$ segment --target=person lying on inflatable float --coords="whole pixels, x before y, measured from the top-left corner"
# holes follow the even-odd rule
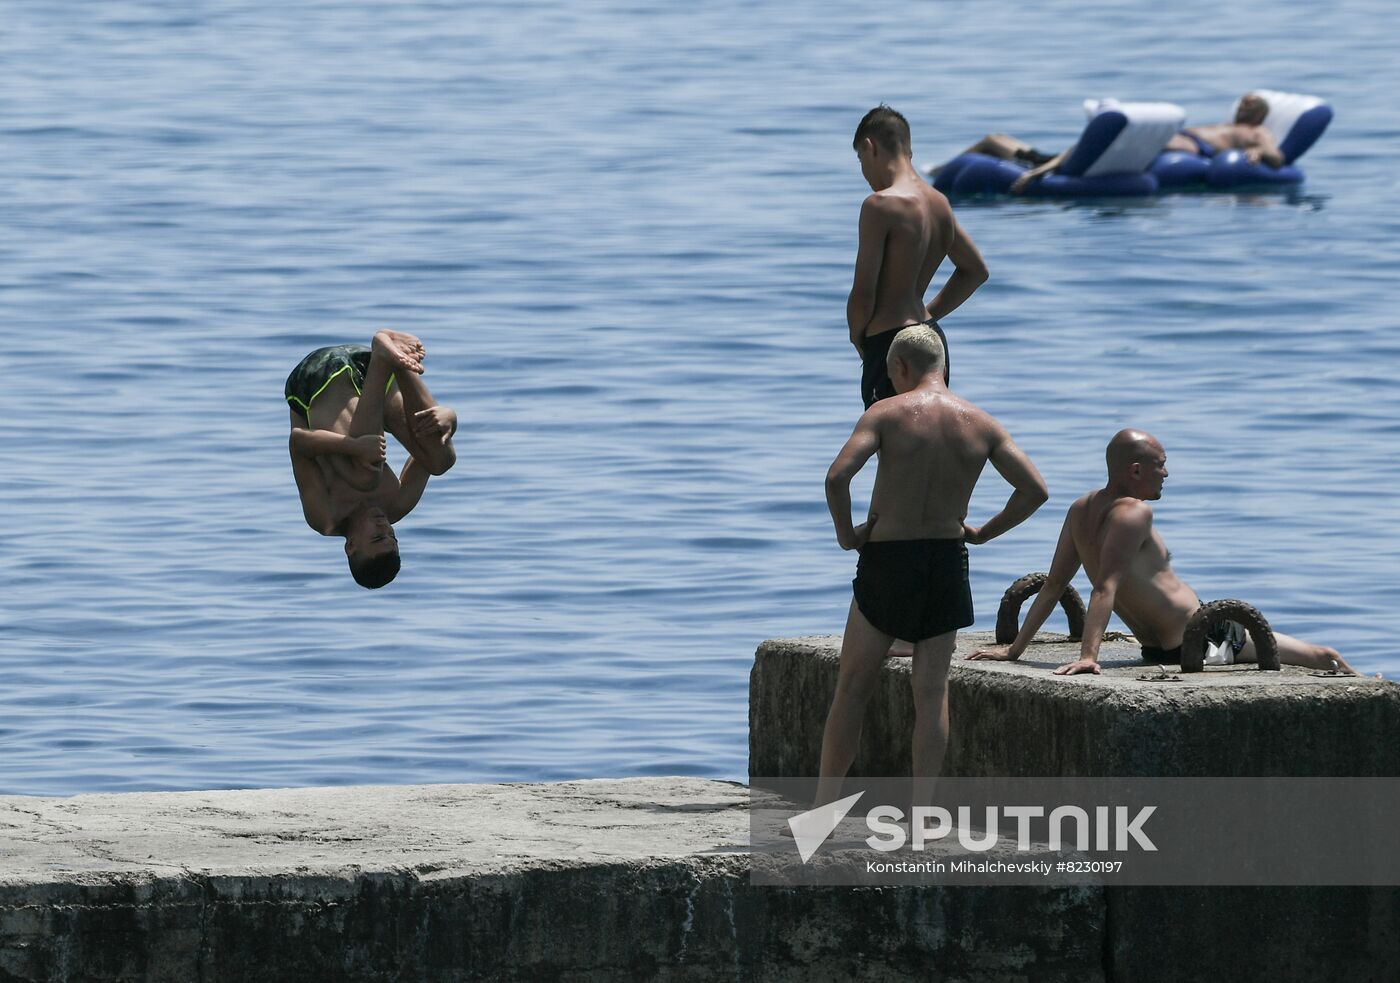
[[[926,171],[937,189],[947,195],[1002,193],[1052,196],[1143,195],[1169,188],[1206,186],[1224,188],[1250,184],[1300,184],[1304,174],[1292,163],[1318,139],[1332,119],[1331,109],[1320,98],[1260,89],[1241,98],[1234,111],[1235,122],[1185,127],[1185,111],[1171,103],[1123,103],[1110,99],[1085,101],[1089,121],[1076,144],[1059,154],[1049,155],[1014,137],[998,133],[983,138],[948,163]]]
[[[1225,150],[1242,150],[1250,163],[1263,163],[1276,168],[1286,163],[1272,135],[1262,124],[1270,111],[1267,101],[1252,92],[1241,97],[1233,122],[1182,128],[1170,137],[1163,150],[1196,155],[1208,159]],[[1046,174],[1054,173],[1076,148],[1072,147],[1057,154],[1047,154],[1008,134],[989,134],[962,152],[977,153],[1006,160],[1029,163],[1031,168],[1013,181],[1008,190],[1012,194],[1023,194],[1031,182]]]
[[[1234,109],[1234,123],[1188,128],[1171,138],[1149,168],[1161,189],[1210,187],[1226,189],[1243,185],[1295,185],[1303,182],[1304,174],[1295,163],[1321,136],[1333,118],[1332,108],[1319,97],[1262,89],[1244,95]]]
[[[1185,111],[1172,103],[1126,102],[1107,99],[1085,101],[1088,121],[1078,140],[1069,149],[1054,155],[1044,154],[1022,141],[1003,134],[990,135],[930,174],[935,188],[946,195],[1004,193],[1055,196],[1142,195],[1156,192],[1158,183],[1149,170],[1154,160],[1185,122]]]
[[[1178,151],[1210,159],[1223,150],[1243,150],[1246,160],[1254,164],[1262,163],[1275,168],[1283,167],[1286,160],[1275,142],[1273,135],[1263,124],[1270,111],[1269,103],[1256,93],[1246,93],[1238,102],[1234,122],[1183,128],[1166,143],[1165,151]]]

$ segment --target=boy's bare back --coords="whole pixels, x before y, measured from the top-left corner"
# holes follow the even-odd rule
[[[934,275],[951,248],[955,237],[955,228],[952,210],[944,196],[915,175],[903,177],[890,187],[870,194],[862,207],[862,226],[867,223],[881,243],[881,257],[876,285],[874,310],[865,328],[865,335],[874,334],[927,319],[928,315],[923,298]]]

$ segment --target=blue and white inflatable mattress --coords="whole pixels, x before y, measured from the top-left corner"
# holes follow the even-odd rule
[[[1280,169],[1249,162],[1241,150],[1220,151],[1209,157],[1163,149],[1185,122],[1185,112],[1178,105],[1161,102],[1119,102],[1113,99],[1087,100],[1084,104],[1089,119],[1078,141],[1056,171],[1034,181],[1022,192],[1025,196],[1060,197],[1149,195],[1165,189],[1228,188],[1246,185],[1284,185],[1301,183],[1303,175],[1293,162],[1315,143],[1332,119],[1332,109],[1320,98],[1266,90],[1255,90],[1271,107],[1264,124],[1273,133],[1286,162]],[[1012,183],[1030,168],[1027,164],[974,153],[961,155],[945,165],[933,179],[934,187],[948,195],[1007,194]]]
[[[1196,188],[1206,187],[1223,189],[1251,185],[1295,185],[1304,181],[1304,173],[1293,163],[1318,140],[1332,120],[1332,108],[1318,97],[1262,89],[1253,91],[1268,103],[1270,111],[1262,124],[1273,136],[1284,159],[1284,166],[1276,168],[1260,163],[1251,163],[1241,150],[1219,151],[1208,157],[1175,151],[1166,151],[1158,155],[1150,169],[1161,189]],[[1238,101],[1227,117],[1233,120]]]

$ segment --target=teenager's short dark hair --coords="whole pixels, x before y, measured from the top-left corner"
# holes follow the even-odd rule
[[[400,570],[401,562],[399,552],[395,551],[361,560],[352,554],[348,556],[351,573],[357,583],[368,589],[377,589],[384,586],[394,580]]]
[[[909,126],[906,117],[884,103],[866,113],[859,124],[853,139],[853,148],[858,149],[863,139],[870,138],[888,153],[912,156],[912,146]]]

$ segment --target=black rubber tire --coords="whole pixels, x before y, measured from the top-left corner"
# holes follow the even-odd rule
[[[1203,671],[1207,636],[1211,628],[1222,621],[1234,621],[1243,626],[1254,643],[1259,669],[1276,671],[1281,669],[1276,639],[1267,621],[1259,610],[1246,602],[1236,599],[1222,599],[1203,604],[1189,619],[1183,639],[1181,653],[1181,671],[1186,673]]]
[[[1020,610],[1025,600],[1037,594],[1048,580],[1047,573],[1031,573],[1017,580],[1005,592],[999,606],[995,630],[995,639],[998,644],[1009,644],[1014,641],[1019,630]],[[1072,585],[1068,585],[1058,601],[1068,620],[1070,640],[1075,641],[1082,639],[1086,609],[1081,597]]]

